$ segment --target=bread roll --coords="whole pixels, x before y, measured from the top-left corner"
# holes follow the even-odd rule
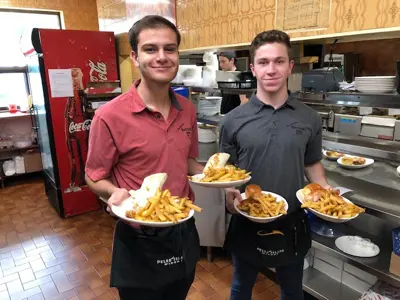
[[[306,195],[311,194],[311,193],[319,190],[323,190],[322,186],[318,185],[320,184],[315,183],[311,183],[307,185],[303,188],[303,194]]]
[[[248,185],[247,185],[245,190],[246,198],[250,198],[262,193],[261,187],[255,184],[250,184]]]

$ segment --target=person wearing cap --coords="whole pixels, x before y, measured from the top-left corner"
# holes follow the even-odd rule
[[[239,95],[223,94],[221,103],[220,114],[226,114],[235,108],[243,103],[247,102],[247,99],[245,95]],[[218,54],[219,65],[221,70],[228,72],[237,70],[236,64],[237,58],[236,60],[236,55],[234,51],[225,51]]]

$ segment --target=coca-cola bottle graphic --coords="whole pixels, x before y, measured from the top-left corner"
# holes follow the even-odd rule
[[[74,96],[68,98],[65,110],[65,134],[70,166],[70,180],[68,188],[64,191],[67,193],[80,191],[82,186],[86,185],[85,178],[85,161],[84,157],[86,157],[88,138],[91,120],[86,112],[86,109],[84,105],[83,83],[82,78],[83,78],[82,71],[76,67],[71,70],[73,80],[74,92]]]

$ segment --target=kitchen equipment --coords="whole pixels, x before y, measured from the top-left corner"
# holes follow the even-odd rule
[[[200,97],[197,103],[197,113],[204,116],[213,116],[219,113],[222,99],[222,97],[216,96],[208,96],[204,97]]]
[[[302,91],[311,92],[327,92],[338,91],[339,87],[338,83],[343,81],[344,77],[340,70],[336,68],[324,68],[322,69],[316,69],[308,71],[303,73],[302,80]]]
[[[396,120],[395,124],[394,135],[394,140],[399,141],[400,141],[400,120]]]
[[[379,117],[363,116],[361,124],[361,131],[360,135],[363,136],[381,139],[388,140],[393,140],[395,127],[396,119],[392,118],[383,118]]]
[[[378,93],[376,94],[394,92],[396,89],[396,76],[366,76],[362,77],[355,77],[355,88],[359,91],[365,93]]]
[[[198,124],[198,139],[199,143],[213,143],[217,141],[217,129],[215,126],[211,126],[204,124],[200,123],[196,123]]]
[[[360,134],[361,128],[362,116],[351,115],[341,114],[336,113],[335,115],[334,128],[334,132],[340,132],[341,134],[348,135],[357,136]]]
[[[396,69],[396,83],[397,91],[400,95],[400,60],[398,60],[396,66],[397,66]]]
[[[241,72],[239,71],[225,71],[217,70],[216,73],[216,77],[215,77],[217,82],[235,82],[240,80],[239,77],[239,76]]]

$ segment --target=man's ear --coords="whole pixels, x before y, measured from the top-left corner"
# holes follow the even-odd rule
[[[256,76],[254,70],[254,66],[251,62],[250,67],[250,68],[254,77]]]
[[[294,60],[290,60],[289,65],[289,74],[292,74],[292,70],[294,66]]]
[[[138,56],[136,52],[132,50],[130,54],[130,58],[131,58],[136,67],[139,67]]]

